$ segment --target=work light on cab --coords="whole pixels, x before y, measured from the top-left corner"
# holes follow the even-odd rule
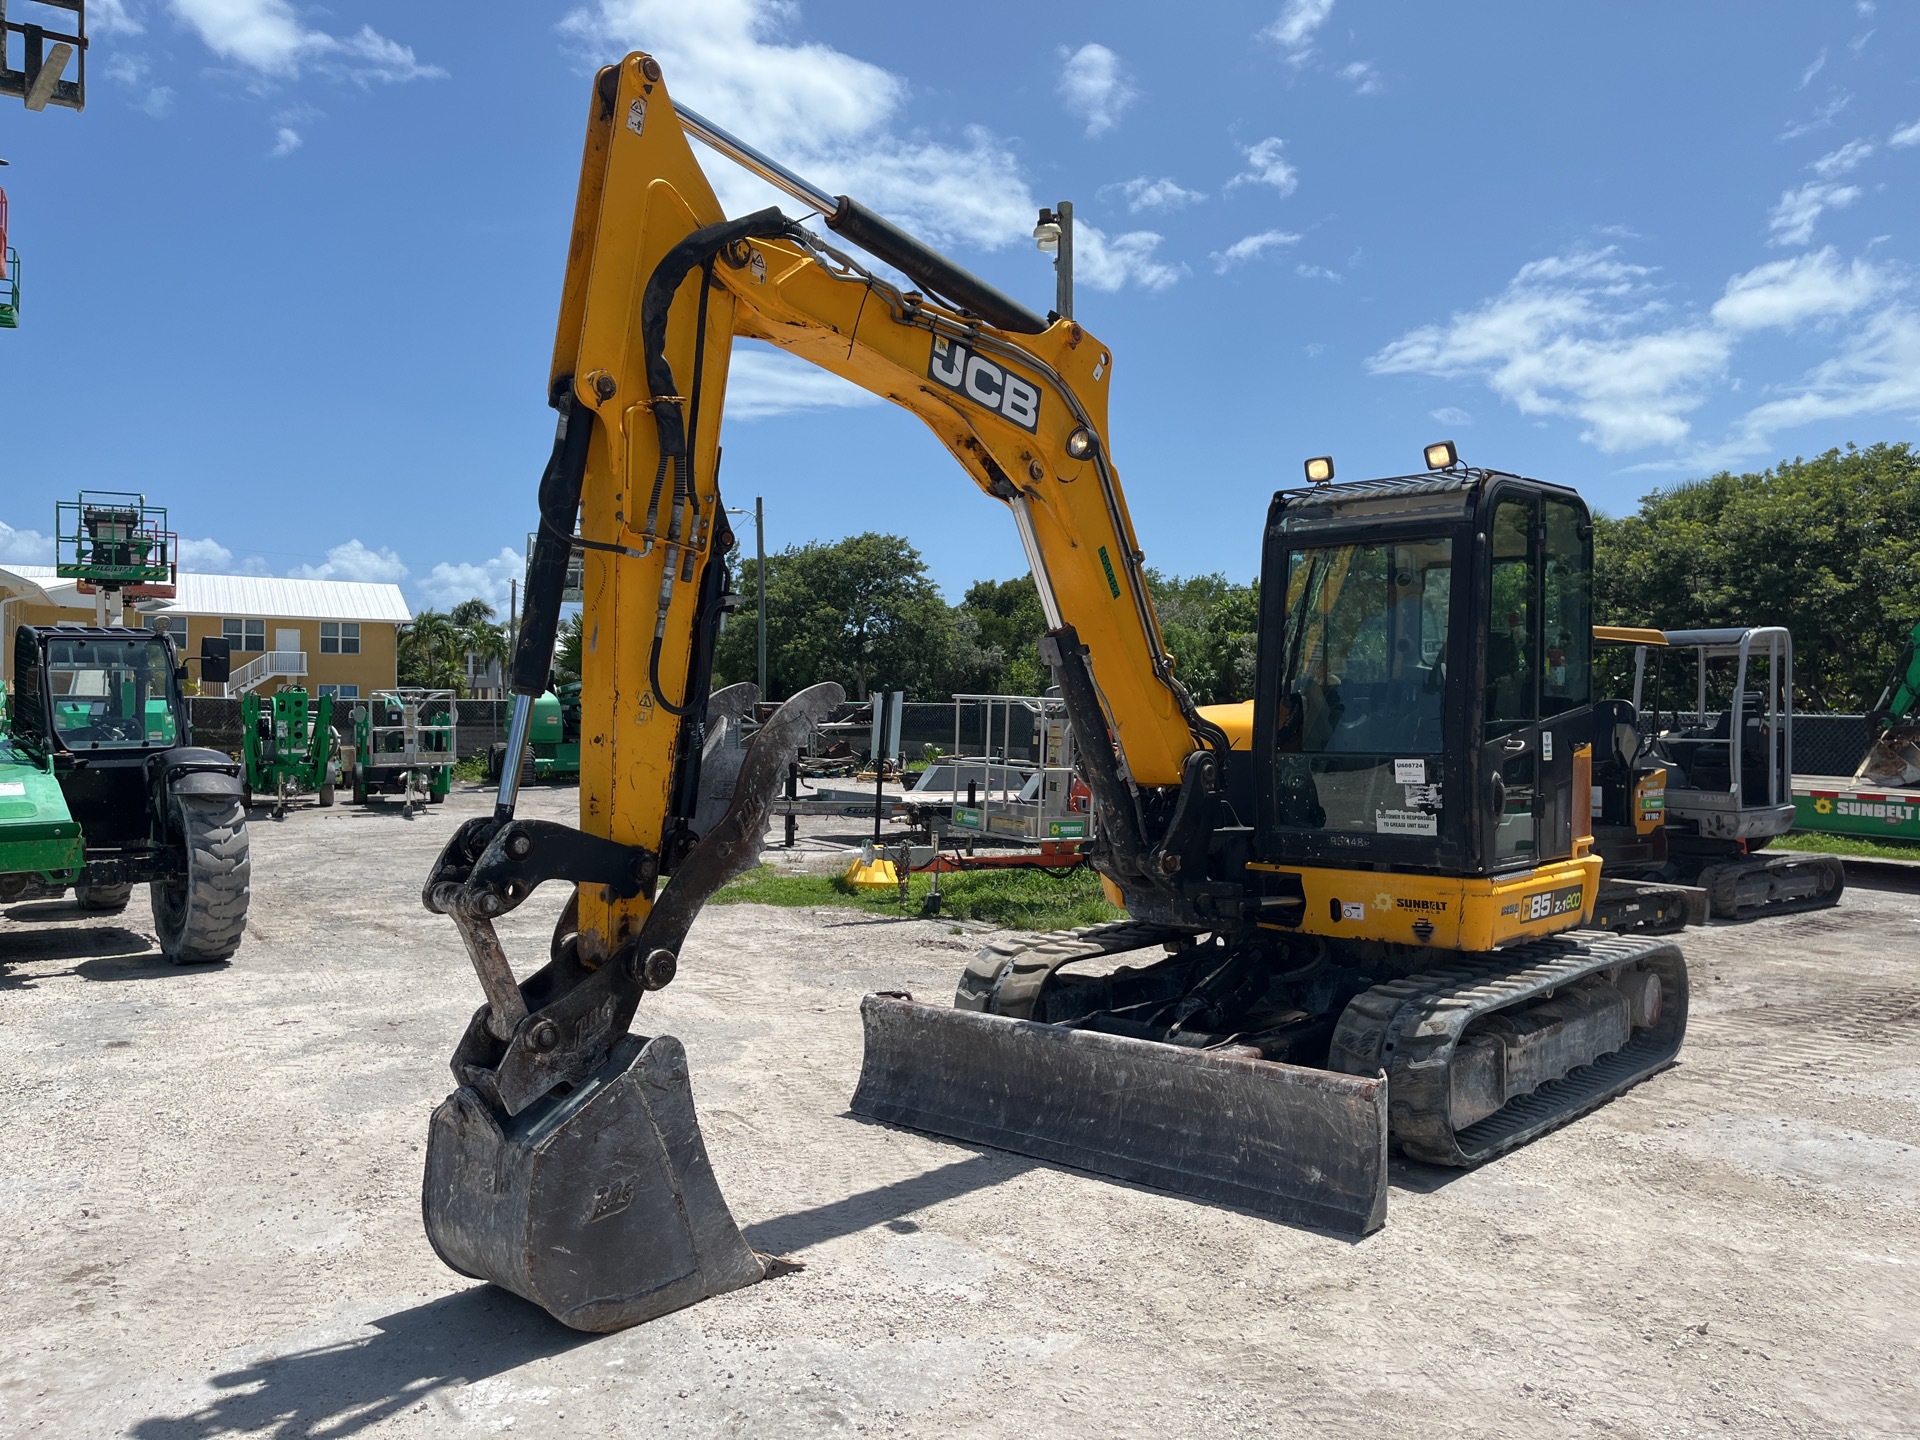
[[[1424,458],[1428,469],[1436,471],[1450,469],[1459,462],[1455,443],[1449,440],[1427,445],[1424,450]]]

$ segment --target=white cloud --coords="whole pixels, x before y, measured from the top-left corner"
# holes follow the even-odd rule
[[[1210,257],[1214,262],[1216,273],[1223,273],[1237,265],[1257,259],[1269,251],[1299,243],[1300,235],[1275,229],[1249,235],[1235,242],[1222,251],[1214,252]]]
[[[1117,184],[1102,187],[1099,193],[1103,197],[1115,192],[1123,194],[1131,212],[1176,210],[1206,199],[1204,192],[1186,189],[1169,177],[1154,178],[1140,176]]]
[[[1818,55],[1803,72],[1797,88],[1805,89],[1825,66],[1828,58],[1828,51],[1824,46]]]
[[[971,127],[960,146],[892,132],[908,94],[906,82],[884,69],[818,43],[788,44],[781,35],[798,14],[793,5],[762,0],[591,0],[568,13],[558,27],[595,64],[607,53],[642,47],[661,61],[671,94],[834,193],[849,193],[934,244],[964,241],[989,250],[1027,241],[1038,209],[1011,150],[984,128]],[[723,207],[733,215],[778,202],[791,211],[793,203],[729,163],[706,167]]]
[[[1356,93],[1363,96],[1379,93],[1383,87],[1378,71],[1369,61],[1355,61],[1343,67],[1338,73],[1340,77],[1353,85]]]
[[[1700,405],[1705,385],[1724,370],[1732,344],[1726,331],[1710,324],[1686,323],[1632,333],[1663,310],[1650,294],[1647,268],[1624,263],[1612,247],[1528,263],[1500,294],[1477,309],[1455,314],[1447,324],[1421,327],[1392,342],[1367,361],[1373,374],[1422,374],[1445,378],[1478,377],[1527,416],[1572,415],[1587,423],[1582,438],[1608,452],[1685,441],[1689,428],[1685,416]]]
[[[397,554],[389,548],[371,549],[355,538],[327,550],[327,558],[321,565],[300,565],[288,572],[291,578],[398,583],[408,577],[408,569]]]
[[[1263,37],[1273,40],[1287,50],[1290,63],[1302,64],[1312,52],[1313,37],[1330,15],[1335,0],[1286,0],[1277,19],[1262,32]]]
[[[234,556],[230,549],[210,538],[195,539],[183,538],[178,543],[175,558],[181,569],[193,572],[213,574],[231,573]]]
[[[1890,147],[1902,148],[1920,145],[1920,119],[1897,130],[1890,135],[1887,142]]]
[[[1244,184],[1261,184],[1270,186],[1283,197],[1291,195],[1298,187],[1297,171],[1283,156],[1285,141],[1277,137],[1268,137],[1244,149],[1249,168],[1228,181],[1228,189]]]
[[[29,564],[50,565],[55,561],[55,542],[53,537],[33,529],[18,529],[0,520],[0,564]]]
[[[1431,417],[1443,425],[1464,427],[1472,424],[1471,414],[1457,407],[1447,406],[1429,412]]]
[[[1850,172],[1872,155],[1874,147],[1871,142],[1864,140],[1854,140],[1812,162],[1808,167],[1824,179],[1831,179]]]
[[[480,598],[503,615],[512,600],[512,582],[524,578],[525,558],[510,547],[503,546],[493,557],[481,562],[438,562],[418,587],[419,594],[434,609],[445,610],[466,600]]]
[[[1772,233],[1771,243],[1777,245],[1803,245],[1810,241],[1819,218],[1827,209],[1846,208],[1863,193],[1859,187],[1814,181],[1793,190],[1785,191],[1769,216],[1769,226]]]
[[[306,28],[289,0],[169,0],[171,10],[220,58],[274,79],[297,79],[304,66],[361,83],[377,80],[393,83],[446,76],[440,67],[420,64],[412,49],[382,36],[368,26],[345,38]]]
[[[730,420],[748,420],[808,410],[877,405],[885,402],[879,397],[819,367],[758,341],[736,341],[730,366],[726,410]]]
[[[1582,438],[1608,453],[1659,445],[1681,451],[1685,465],[1712,467],[1765,450],[1769,435],[1808,422],[1920,408],[1920,314],[1887,301],[1902,285],[1896,273],[1858,261],[1843,265],[1831,249],[1759,266],[1732,277],[1705,317],[1678,316],[1654,291],[1651,269],[1623,262],[1611,248],[1540,260],[1522,268],[1502,294],[1446,323],[1412,330],[1369,359],[1374,374],[1423,374],[1445,379],[1476,377],[1527,416],[1571,415],[1587,422]],[[1753,333],[1866,314],[1864,328],[1843,338],[1839,354],[1741,417],[1724,442],[1694,445],[1688,417],[1725,373],[1736,344]]]
[[[1295,266],[1295,275],[1305,279],[1320,279],[1335,283],[1342,283],[1343,276],[1323,266],[1300,263]]]
[[[1183,270],[1153,257],[1163,237],[1152,231],[1133,231],[1110,237],[1097,228],[1076,219],[1074,227],[1074,276],[1076,284],[1083,283],[1103,292],[1115,292],[1130,284],[1149,290],[1162,290],[1178,282]]]
[[[1920,412],[1920,313],[1903,306],[1876,313],[1860,333],[1850,336],[1839,354],[1817,366],[1780,398],[1760,404],[1744,416],[1725,449],[1728,455],[1763,453],[1773,434],[1810,423],[1854,419],[1870,415]]]
[[[1112,128],[1125,108],[1138,98],[1138,92],[1129,84],[1117,55],[1105,46],[1090,42],[1072,53],[1062,47],[1059,53],[1063,62],[1057,89],[1068,110],[1084,119],[1088,137],[1097,137]]]
[[[92,0],[87,14],[89,37],[120,34],[131,35],[144,33],[145,25],[124,0]]]
[[[1852,97],[1849,93],[1841,92],[1807,119],[1790,125],[1783,130],[1779,138],[1784,141],[1789,141],[1828,127],[1850,106]]]
[[[287,126],[281,126],[277,129],[275,142],[270,152],[271,157],[281,158],[291,154],[303,144],[303,138],[299,132]]]
[[[1752,331],[1771,327],[1786,328],[1808,319],[1849,314],[1873,302],[1891,287],[1890,277],[1861,259],[1846,268],[1839,264],[1832,246],[1819,251],[1760,266],[1730,279],[1720,300],[1711,309],[1712,320],[1731,331]]]
[[[147,61],[125,51],[117,51],[106,62],[102,70],[106,78],[130,92],[129,103],[154,119],[164,118],[172,109],[176,93],[170,87],[153,85],[150,79],[150,67]]]

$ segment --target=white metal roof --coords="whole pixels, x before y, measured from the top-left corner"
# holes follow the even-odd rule
[[[179,573],[176,599],[138,602],[140,613],[234,617],[342,620],[403,624],[411,621],[411,614],[398,584],[384,583]],[[14,565],[0,568],[0,586],[22,591],[32,600],[91,611],[92,597],[78,595],[72,581],[58,578],[52,566]]]

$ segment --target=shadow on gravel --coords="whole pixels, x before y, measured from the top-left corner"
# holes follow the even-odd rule
[[[1390,1188],[1421,1194],[1434,1193],[1473,1172],[1466,1169],[1432,1165],[1411,1161],[1396,1155],[1389,1159],[1388,1177]]]
[[[985,1152],[922,1174],[875,1188],[844,1199],[746,1226],[743,1232],[754,1250],[780,1255],[882,1225],[901,1231],[916,1228],[903,1217],[975,1191],[988,1188],[1040,1167],[1038,1162],[999,1152]]]
[[[494,1287],[482,1284],[370,1322],[376,1335],[274,1356],[210,1378],[209,1384],[222,1393],[197,1412],[182,1416],[154,1416],[136,1423],[127,1433],[139,1440],[189,1440],[240,1433],[276,1437],[349,1436],[375,1426],[444,1389],[470,1384],[602,1338],[568,1329],[534,1306]]]
[[[31,931],[0,936],[0,972],[7,966],[51,960],[77,961],[70,970],[28,977],[0,974],[0,989],[22,987],[68,974],[91,980],[124,980],[173,973],[176,968],[165,961],[153,937],[116,925],[100,925],[97,920],[83,927]]]

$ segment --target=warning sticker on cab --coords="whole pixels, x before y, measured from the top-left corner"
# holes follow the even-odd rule
[[[1521,923],[1528,923],[1579,913],[1583,907],[1583,886],[1573,885],[1522,897],[1519,908]]]
[[[1411,759],[1397,758],[1393,762],[1394,778],[1396,783],[1404,785],[1423,785],[1427,782],[1425,759],[1415,758]]]
[[[1389,809],[1375,811],[1375,828],[1377,833],[1388,834],[1430,836],[1437,836],[1437,815],[1418,811]]]

